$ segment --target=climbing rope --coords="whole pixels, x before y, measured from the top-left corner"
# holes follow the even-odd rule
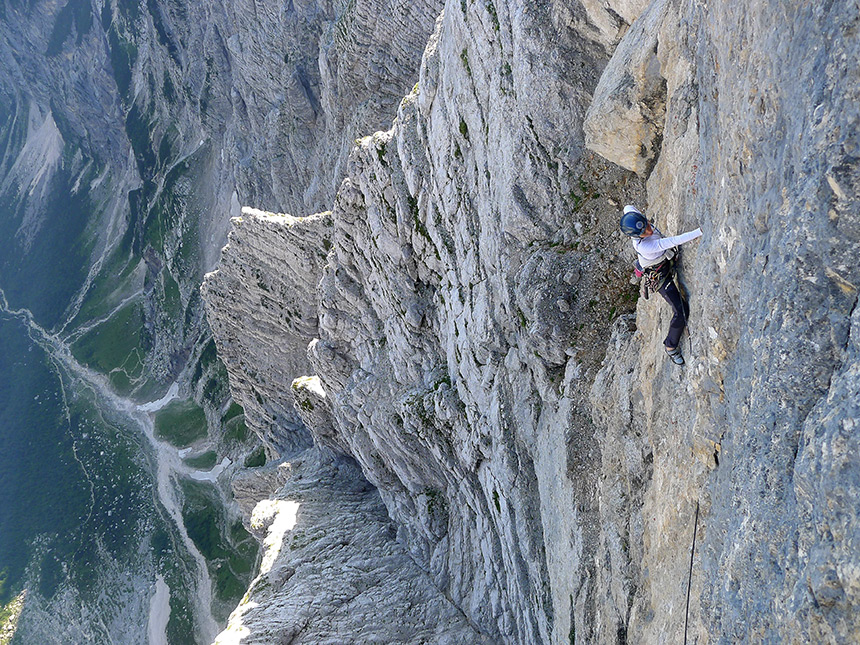
[[[691,586],[693,565],[697,527],[699,511],[699,503],[697,500],[695,514],[693,538],[691,548],[690,566],[689,570],[688,585],[686,599],[685,624],[684,631],[684,645],[687,645],[687,636],[689,612],[689,609]]]

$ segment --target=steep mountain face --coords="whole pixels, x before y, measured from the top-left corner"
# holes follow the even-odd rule
[[[860,637],[857,615],[860,525],[853,500],[860,485],[856,425],[858,393],[858,145],[858,5],[678,1],[583,3],[448,1],[424,54],[418,85],[401,102],[393,128],[359,140],[331,213],[295,218],[248,211],[236,222],[219,271],[206,277],[203,297],[236,397],[246,400],[265,391],[271,409],[296,408],[319,448],[354,458],[382,498],[402,546],[477,632],[492,642],[523,643],[807,641],[849,642]],[[659,298],[641,299],[626,280],[633,254],[616,229],[620,205],[637,202],[669,234],[702,226],[704,238],[685,247],[679,278],[692,304],[683,369],[668,363],[661,345],[670,310]],[[271,607],[312,586],[312,563],[302,559],[288,577],[259,576],[247,599]],[[238,609],[230,633],[258,634],[273,628],[274,615]],[[361,635],[358,623],[324,629],[321,609],[304,623],[329,636]],[[305,546],[293,535],[272,551],[285,565]],[[322,588],[355,585],[333,575]],[[290,372],[299,367],[308,341],[308,373]],[[271,424],[265,432],[274,450],[281,442]],[[303,532],[318,520],[298,515]],[[389,594],[403,594],[403,583],[390,582]],[[286,356],[273,362],[271,346]],[[391,642],[418,642],[400,634]]]
[[[856,450],[853,428],[857,329],[856,206],[858,195],[856,80],[851,80],[857,55],[858,7],[710,7],[699,12],[667,3],[656,37],[658,58],[662,42],[673,42],[660,62],[668,88],[661,154],[648,181],[649,203],[674,230],[703,224],[704,241],[685,257],[683,276],[692,298],[690,349],[694,359],[682,375],[665,370],[652,356],[635,355],[637,346],[656,343],[662,330],[640,324],[635,336],[618,335],[592,394],[608,427],[628,427],[642,433],[653,452],[652,481],[641,508],[647,547],[640,562],[650,581],[636,592],[633,608],[640,617],[657,604],[675,608],[674,615],[655,610],[652,619],[633,622],[636,632],[650,641],[680,633],[677,618],[684,602],[683,576],[690,560],[678,548],[699,504],[698,559],[694,560],[689,629],[719,642],[767,638],[783,641],[849,641],[857,638],[855,557],[843,548],[857,539],[856,514],[846,500],[856,492],[858,471],[848,455]],[[653,42],[654,30],[639,37],[632,28],[620,46],[642,51]],[[621,405],[607,405],[607,392],[629,392]],[[647,88],[639,83],[640,100],[647,105]]]
[[[256,445],[245,441],[241,410],[230,404],[224,367],[217,359],[198,290],[204,273],[215,266],[229,223],[243,203],[308,213],[331,207],[355,137],[389,125],[401,98],[414,84],[423,50],[442,5],[440,1],[371,3],[350,1],[210,3],[122,0],[1,0],[0,5],[0,228],[7,242],[0,257],[0,322],[25,326],[19,335],[46,352],[47,372],[62,392],[40,396],[59,421],[34,413],[38,421],[22,431],[22,451],[49,439],[43,428],[58,426],[64,452],[58,459],[70,474],[49,502],[74,489],[66,519],[12,515],[16,528],[0,539],[0,615],[13,594],[28,590],[17,637],[30,642],[101,641],[211,641],[248,584],[255,550],[215,482],[227,482]],[[280,452],[290,443],[262,430],[268,422],[297,428],[301,418],[290,408],[275,418],[253,399],[246,419]],[[24,471],[15,451],[8,449],[0,473]],[[22,375],[8,373],[2,386],[20,380],[26,397],[40,398]],[[193,435],[170,446],[164,433],[189,431]],[[3,352],[7,358],[37,355],[17,346]],[[110,598],[101,613],[91,609],[90,597]],[[122,455],[106,445],[122,435]],[[70,544],[90,532],[85,549]],[[96,588],[80,594],[76,579]],[[307,434],[295,438],[296,445],[308,445]],[[263,455],[252,454],[247,463],[259,463]]]
[[[58,259],[56,271],[26,291],[12,283],[6,290],[12,304],[27,304],[47,326],[88,322],[92,313],[120,292],[127,296],[141,288],[150,302],[143,311],[155,355],[146,366],[180,370],[197,328],[162,329],[200,311],[197,288],[204,269],[213,267],[224,241],[229,213],[237,215],[239,202],[311,212],[331,206],[354,137],[388,124],[399,101],[410,86],[440,5],[430,2],[410,3],[406,11],[394,11],[392,2],[372,6],[354,2],[258,3],[196,6],[179,3],[91,2],[74,0],[66,4],[9,2],[3,6],[4,36],[0,43],[3,188],[15,213],[4,224],[16,246],[5,269],[8,284],[31,268],[12,263],[62,239],[76,241],[79,250],[67,260]],[[61,187],[75,195],[65,222],[46,219]],[[80,312],[81,301],[100,288],[101,301]]]

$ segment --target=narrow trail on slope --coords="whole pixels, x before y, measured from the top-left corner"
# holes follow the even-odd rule
[[[205,559],[188,534],[181,511],[182,505],[173,480],[183,476],[193,476],[197,471],[185,465],[174,447],[158,440],[154,433],[153,414],[178,396],[178,384],[174,382],[166,395],[157,401],[141,404],[116,394],[106,377],[79,363],[73,356],[67,343],[44,329],[35,321],[30,311],[26,309],[13,310],[9,306],[4,291],[0,288],[0,312],[19,318],[26,324],[31,339],[49,355],[58,366],[62,366],[69,377],[90,390],[99,401],[133,422],[147,439],[155,459],[156,470],[154,474],[158,499],[176,526],[185,547],[196,563],[196,614],[199,624],[200,635],[204,642],[213,642],[220,629],[212,613],[212,582]],[[160,617],[150,617],[151,621],[162,622]]]

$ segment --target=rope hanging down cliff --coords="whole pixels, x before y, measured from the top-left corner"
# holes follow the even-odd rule
[[[697,500],[695,514],[693,538],[691,548],[690,564],[686,597],[685,621],[684,632],[684,645],[687,645],[688,620],[689,616],[689,608],[691,587],[693,563],[694,559],[695,545],[699,511],[699,503]]]

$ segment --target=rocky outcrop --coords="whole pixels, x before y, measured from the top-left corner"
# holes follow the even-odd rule
[[[618,45],[597,86],[583,126],[588,148],[624,167],[645,176],[650,171],[660,151],[665,117],[666,79],[661,71],[658,36],[661,25],[665,22],[670,2],[651,2],[640,19],[635,22]]]
[[[857,387],[857,315],[858,87],[849,80],[858,58],[856,7],[716,4],[658,0],[635,8],[510,1],[448,3],[425,52],[418,85],[401,103],[392,129],[359,140],[331,213],[330,245],[317,289],[318,328],[308,353],[313,380],[295,382],[296,409],[319,445],[353,457],[378,492],[410,557],[480,633],[494,642],[521,643],[804,641],[850,642],[857,638],[857,520],[851,502],[860,481],[853,454]],[[640,299],[626,280],[631,251],[616,229],[619,206],[635,201],[670,233],[701,226],[705,236],[685,249],[680,278],[692,305],[682,370],[667,361],[661,346],[669,310],[658,298]],[[225,283],[252,269],[252,260],[230,247],[224,267],[207,281]],[[254,375],[260,391],[287,390],[295,377],[272,368]],[[268,255],[285,246],[263,228],[264,217],[247,230]],[[255,596],[274,606],[296,590],[284,584]],[[229,300],[209,308],[213,321],[231,316]],[[247,310],[250,330],[269,318]],[[313,230],[316,218],[293,224]]]
[[[375,489],[366,482],[353,461],[309,449],[293,462],[289,481],[269,502],[259,505],[252,520],[256,528],[266,528],[265,552],[258,577],[253,581],[245,600],[234,612],[227,628],[216,640],[218,644],[356,642],[414,643],[427,642],[450,644],[488,642],[470,626],[463,614],[433,585],[431,580],[392,538],[395,530]]]
[[[309,445],[301,420],[294,408],[295,400],[288,385],[297,376],[308,372],[307,345],[317,332],[316,286],[325,260],[325,249],[331,246],[332,214],[325,213],[299,220],[288,215],[276,215],[244,208],[242,217],[234,219],[228,244],[223,251],[218,278],[205,280],[202,293],[208,308],[211,329],[218,340],[219,355],[227,367],[234,399],[243,407],[248,423],[260,434],[274,454],[290,454]],[[230,311],[229,315],[212,314]]]

